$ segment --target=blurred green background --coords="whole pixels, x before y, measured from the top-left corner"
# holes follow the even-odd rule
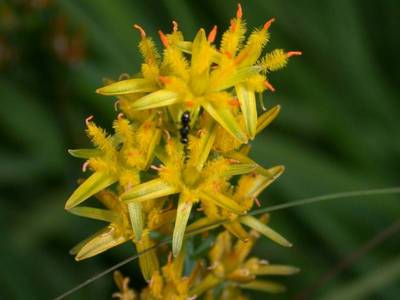
[[[135,23],[141,24],[156,40],[158,28],[167,31],[171,28],[170,20],[177,20],[188,39],[193,38],[196,28],[201,26],[208,30],[216,23],[221,31],[227,27],[236,10],[236,1],[194,1],[172,0],[165,1],[107,0],[86,1],[70,0],[1,0],[0,5],[0,187],[1,191],[0,214],[1,235],[0,258],[0,299],[50,299],[133,253],[133,246],[126,245],[89,260],[77,263],[67,254],[70,248],[101,225],[66,213],[63,206],[81,174],[79,161],[68,156],[66,149],[89,146],[84,133],[84,118],[93,114],[97,123],[109,129],[114,116],[113,99],[94,94],[103,77],[119,78],[120,73],[137,73],[140,62],[137,46],[140,35],[130,27]],[[278,90],[273,94],[266,94],[265,101],[268,106],[279,103],[284,107],[281,115],[254,144],[252,156],[264,165],[285,164],[287,171],[261,198],[263,206],[287,202],[310,196],[351,190],[387,187],[399,185],[400,151],[400,99],[399,95],[400,69],[399,49],[400,5],[399,0],[375,1],[348,0],[328,1],[241,1],[250,28],[261,25],[272,16],[278,18],[272,27],[272,40],[268,47],[303,51],[304,56],[293,58],[286,69],[271,76],[271,82]],[[348,254],[395,221],[400,213],[399,197],[381,196],[377,197],[346,199],[290,209],[273,213],[271,224],[296,245],[291,249],[283,249],[264,239],[258,245],[256,253],[272,262],[298,265],[303,271],[294,277],[281,279],[288,287],[287,293],[280,295],[253,294],[252,299],[293,299],[333,268]],[[400,276],[399,235],[394,235],[359,259],[350,267],[319,287],[309,299],[400,299]],[[110,274],[74,294],[68,299],[109,299],[114,288]],[[122,269],[133,277],[134,285],[143,285],[134,262]]]

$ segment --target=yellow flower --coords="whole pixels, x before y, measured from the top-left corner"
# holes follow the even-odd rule
[[[209,159],[209,155],[216,135],[216,124],[210,117],[208,120],[204,121],[205,125],[201,131],[199,137],[191,136],[189,145],[186,153],[183,145],[175,138],[170,137],[166,140],[165,151],[156,151],[156,154],[163,164],[160,168],[156,168],[159,173],[159,177],[138,185],[121,195],[121,199],[127,203],[140,203],[150,200],[168,196],[175,194],[179,194],[179,198],[173,236],[173,255],[177,256],[182,245],[186,227],[191,211],[193,205],[198,202],[205,203],[212,203],[227,210],[236,214],[241,214],[245,212],[245,208],[224,194],[225,187],[229,185],[228,180],[233,176],[251,172],[258,166],[254,163],[233,163],[229,159],[218,156],[214,159]]]
[[[128,288],[128,279],[116,272],[115,279],[120,291],[113,296],[125,300],[144,299],[187,300],[203,294],[209,300],[214,299],[213,289],[223,284],[224,288],[219,299],[247,299],[241,293],[241,289],[254,289],[277,292],[282,290],[282,286],[273,282],[256,279],[260,275],[289,275],[297,272],[296,268],[280,265],[270,265],[256,258],[248,258],[249,253],[260,233],[283,246],[290,247],[291,243],[266,224],[267,218],[258,219],[248,213],[255,205],[260,205],[259,194],[284,172],[284,166],[262,167],[249,157],[250,141],[274,120],[280,111],[280,106],[273,107],[259,115],[257,111],[256,95],[275,90],[268,78],[269,74],[284,67],[291,56],[300,55],[299,51],[284,52],[281,48],[265,54],[264,49],[270,38],[269,29],[274,19],[270,19],[260,28],[256,29],[246,38],[246,26],[240,4],[236,14],[223,34],[219,47],[215,43],[218,33],[215,25],[207,36],[204,28],[198,31],[193,41],[185,40],[175,21],[171,34],[159,33],[164,48],[161,56],[153,41],[138,24],[133,26],[140,34],[139,50],[143,57],[140,73],[132,77],[123,74],[118,81],[106,80],[106,85],[96,90],[100,94],[117,96],[116,109],[121,110],[113,124],[114,134],[109,135],[94,123],[91,116],[86,121],[88,135],[95,148],[70,150],[71,155],[85,160],[83,171],[89,169],[92,174],[78,186],[66,202],[65,208],[73,214],[106,222],[107,226],[70,250],[77,260],[86,259],[130,240],[134,244],[139,255],[139,266],[148,286],[139,294]],[[221,226],[224,230],[208,253],[209,269],[204,268],[207,258],[199,259],[194,266],[188,265],[183,273],[186,256],[184,238]],[[172,236],[172,254],[161,269],[159,257],[165,249],[156,246],[158,237]],[[86,207],[80,205],[94,195],[105,208]],[[239,240],[234,245],[232,235]],[[192,212],[197,205],[197,212]]]
[[[240,143],[247,143],[248,139],[253,139],[256,133],[257,123],[257,113],[255,93],[261,93],[267,89],[275,90],[267,79],[266,74],[271,71],[275,71],[285,66],[289,57],[302,54],[298,51],[284,52],[281,48],[262,57],[263,48],[269,40],[269,28],[274,19],[267,21],[262,28],[254,30],[245,43],[246,26],[242,16],[242,10],[239,4],[236,17],[232,19],[230,27],[223,35],[220,47],[216,47],[214,43],[216,36],[216,26],[207,36],[204,29],[200,29],[192,42],[185,41],[175,21],[172,34],[164,35],[160,30],[160,37],[165,48],[161,59],[151,40],[140,26],[134,25],[140,31],[142,40],[139,47],[145,61],[142,65],[142,72],[140,77],[119,81],[98,89],[97,92],[104,95],[126,95],[145,94],[131,100],[125,107],[128,115],[136,110],[142,110],[166,107],[175,122],[179,122],[179,115],[189,109],[194,123],[197,118],[201,107],[211,116]],[[239,113],[237,107],[239,105],[244,122],[244,128],[238,122]],[[191,55],[190,60],[186,58],[185,54]]]
[[[199,296],[208,291],[209,295],[213,293],[212,289],[224,282],[226,286],[239,287],[242,289],[252,289],[275,293],[283,291],[284,287],[280,284],[272,281],[262,280],[257,279],[257,276],[266,275],[291,275],[296,273],[300,270],[290,266],[269,264],[268,262],[254,257],[248,258],[249,253],[253,247],[258,236],[257,231],[253,230],[247,243],[239,240],[233,245],[232,240],[232,236],[226,231],[220,234],[217,238],[213,246],[209,252],[210,265],[208,269],[210,272],[203,278],[201,282],[191,289],[191,295]],[[263,224],[266,220],[266,215],[258,221]],[[213,299],[210,295],[208,299]]]

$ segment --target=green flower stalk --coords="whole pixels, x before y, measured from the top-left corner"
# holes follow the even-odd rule
[[[67,201],[65,208],[71,213],[107,222],[108,226],[71,249],[77,260],[86,259],[131,240],[139,253],[157,244],[157,236],[172,236],[172,255],[164,267],[160,268],[159,257],[166,249],[153,249],[140,256],[139,263],[144,278],[149,281],[149,287],[140,294],[142,299],[188,299],[204,294],[209,299],[214,299],[213,289],[222,284],[226,287],[220,299],[244,299],[239,288],[252,288],[273,292],[283,290],[278,284],[256,280],[256,275],[273,274],[290,275],[297,270],[291,267],[267,264],[255,258],[245,260],[259,233],[282,246],[289,247],[291,243],[269,226],[264,218],[259,219],[246,214],[256,205],[260,205],[258,198],[261,192],[284,172],[283,165],[264,168],[248,157],[249,143],[279,115],[280,105],[258,114],[256,95],[275,90],[269,80],[269,74],[284,67],[291,56],[300,55],[299,51],[286,52],[280,49],[264,54],[264,49],[270,38],[269,30],[274,19],[269,20],[260,28],[254,30],[245,40],[246,28],[240,4],[236,14],[223,36],[219,48],[216,44],[217,26],[208,33],[203,29],[199,30],[193,41],[185,40],[175,21],[171,34],[159,33],[164,49],[160,56],[153,41],[139,25],[134,25],[141,35],[139,48],[144,60],[139,74],[127,79],[114,82],[109,80],[96,93],[117,97],[116,106],[120,111],[113,125],[114,133],[110,135],[94,124],[92,116],[86,120],[87,132],[95,148],[70,150],[71,155],[85,160],[82,170],[93,173],[80,184]],[[183,275],[183,250],[188,232],[201,232],[204,227],[216,227],[212,224],[221,224],[223,229],[207,257],[199,258],[189,277]],[[135,299],[137,294],[128,287],[127,279],[118,273],[115,279],[121,291],[115,295],[122,299]],[[97,198],[105,208],[88,207],[80,205],[91,196]],[[209,261],[212,265],[210,269],[205,269],[199,261]],[[237,239],[236,246],[232,246],[232,238]]]

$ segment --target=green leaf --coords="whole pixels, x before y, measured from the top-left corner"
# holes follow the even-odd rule
[[[104,221],[112,223],[117,223],[120,221],[120,217],[116,212],[104,209],[89,207],[74,207],[70,209],[69,208],[68,212],[73,213],[72,214],[88,218]]]
[[[185,197],[181,194],[178,205],[176,219],[173,234],[172,244],[172,248],[173,256],[177,257],[182,247],[184,237],[187,224],[193,204],[192,201],[186,201]]]
[[[240,218],[240,222],[245,225],[259,232],[269,238],[273,241],[282,246],[289,247],[293,245],[282,236],[278,233],[257,219],[251,216],[243,216],[241,217]]]
[[[342,300],[363,299],[370,299],[374,293],[383,289],[390,284],[398,284],[398,280],[400,276],[400,257],[394,258],[382,265],[378,266],[373,270],[367,272],[355,280],[351,281],[346,281],[346,283],[335,287],[335,289],[330,292],[320,299],[325,300],[333,300],[338,299]]]
[[[154,82],[147,79],[141,78],[129,79],[116,82],[110,84],[104,87],[96,89],[96,93],[104,95],[121,95],[126,94],[137,93],[152,92],[158,89],[158,86]]]
[[[272,294],[284,292],[287,289],[282,284],[271,281],[261,280],[255,280],[248,283],[240,285],[240,288],[247,289],[255,290],[270,293],[274,293]]]
[[[160,107],[167,106],[177,103],[179,103],[181,100],[178,93],[171,91],[163,89],[162,89],[147,95],[139,99],[134,101],[130,106],[129,108],[135,110],[143,110],[147,109]]]
[[[249,89],[243,84],[239,84],[235,86],[236,92],[240,105],[243,115],[248,136],[253,140],[256,134],[257,122],[257,108],[256,103],[255,92]]]
[[[228,107],[215,107],[209,103],[204,103],[203,106],[206,111],[225,129],[234,137],[242,143],[247,143],[247,135],[243,132],[235,118]]]
[[[160,179],[151,180],[133,187],[133,188],[126,192],[121,195],[121,199],[126,202],[140,201],[144,201],[162,197],[177,193],[180,190],[166,183]]]
[[[101,155],[101,150],[93,148],[91,149],[69,149],[68,152],[71,156],[78,158],[85,159],[89,159],[89,158]]]
[[[103,190],[117,181],[117,179],[112,175],[106,172],[95,172],[80,185],[73,193],[66,202],[65,209],[69,209],[74,207],[78,205],[90,197],[99,192]]]
[[[301,270],[300,269],[295,267],[284,265],[271,265],[268,264],[264,265],[260,265],[253,271],[252,269],[251,273],[255,275],[292,275],[297,273]]]

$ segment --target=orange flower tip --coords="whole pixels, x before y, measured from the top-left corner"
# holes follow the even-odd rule
[[[177,32],[178,30],[178,23],[174,20],[172,21],[173,27],[173,32]]]
[[[204,211],[204,208],[203,207],[199,207],[195,210],[199,212]]]
[[[92,115],[91,115],[85,119],[85,122],[88,127],[90,123],[93,119],[95,117]]]
[[[243,15],[243,13],[242,8],[240,3],[238,3],[238,6],[236,14],[237,19],[241,19]]]
[[[168,39],[165,35],[160,29],[158,32],[159,33],[162,44],[167,48],[169,47],[169,43]]]
[[[272,84],[267,81],[264,81],[264,83],[265,87],[273,92],[275,92],[275,89],[272,85]]]
[[[271,25],[275,20],[275,18],[272,18],[266,22],[263,27],[263,29],[268,30]]]
[[[164,84],[168,84],[172,81],[171,80],[169,77],[165,76],[159,76],[159,81]]]
[[[302,55],[302,51],[290,51],[288,52],[287,53],[287,57],[296,56],[298,56]]]
[[[208,38],[207,38],[209,43],[213,43],[215,41],[217,32],[217,25],[214,25],[214,26],[210,32],[208,36]]]
[[[143,28],[137,24],[134,24],[133,27],[134,28],[138,30],[141,36],[141,38],[145,38],[146,36],[146,34]]]
[[[82,168],[82,172],[86,172],[87,169],[89,165],[89,161],[85,161],[87,162],[83,163]]]

